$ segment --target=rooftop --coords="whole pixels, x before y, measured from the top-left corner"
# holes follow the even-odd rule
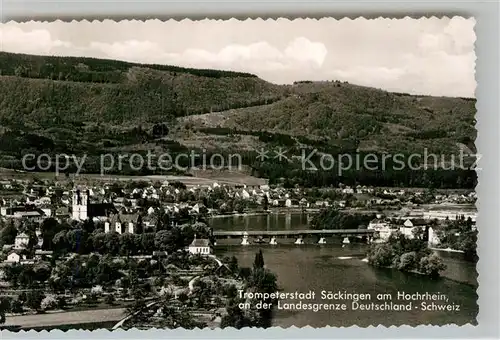
[[[195,237],[192,242],[191,241],[190,247],[209,247],[210,245],[210,241],[207,239],[198,239]]]

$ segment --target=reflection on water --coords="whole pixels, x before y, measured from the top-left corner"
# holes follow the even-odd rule
[[[209,220],[209,225],[215,229],[213,230],[264,230],[268,231],[277,230],[289,230],[308,229],[308,218],[312,218],[313,214],[288,213],[284,214],[270,214],[259,214],[246,216],[242,215],[237,215],[221,217],[216,217]]]
[[[319,297],[321,290],[346,290],[359,293],[370,293],[374,297],[379,293],[391,293],[395,299],[398,291],[409,293],[435,293],[440,292],[448,295],[451,303],[460,305],[460,311],[423,311],[416,309],[409,311],[386,311],[382,312],[364,311],[292,311],[276,310],[274,322],[276,326],[288,327],[294,325],[298,327],[310,325],[314,327],[359,325],[364,326],[383,324],[403,325],[433,324],[442,325],[452,323],[461,324],[474,323],[478,312],[476,288],[476,279],[477,275],[474,264],[463,261],[460,254],[438,252],[448,266],[442,278],[435,280],[413,274],[403,273],[395,270],[374,268],[362,261],[366,253],[367,245],[353,244],[342,247],[339,243],[322,245],[309,244],[301,245],[252,245],[248,246],[230,245],[217,246],[215,252],[219,256],[236,255],[241,266],[251,266],[256,252],[262,249],[266,266],[277,275],[279,285],[284,292],[302,292],[315,291],[317,296],[314,302],[325,303]],[[211,224],[215,230],[239,230],[244,227],[248,230],[263,230],[304,229],[307,225],[307,216],[299,214],[267,215],[241,217],[217,218]]]

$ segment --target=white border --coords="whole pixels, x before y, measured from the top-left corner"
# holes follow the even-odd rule
[[[180,20],[184,18],[199,19],[207,17],[225,19],[233,17],[240,19],[248,18],[311,17],[316,18],[331,16],[339,19],[345,16],[352,18],[362,16],[366,18],[387,17],[455,16],[476,17],[476,78],[478,85],[476,92],[477,106],[478,152],[483,155],[480,166],[478,193],[478,219],[479,231],[478,252],[480,259],[477,267],[479,274],[478,302],[479,306],[478,326],[454,326],[382,327],[314,328],[308,327],[300,328],[245,329],[238,331],[233,329],[217,330],[171,330],[125,331],[121,330],[110,332],[106,330],[88,331],[52,331],[11,333],[6,331],[1,332],[0,339],[69,339],[113,339],[208,338],[212,339],[253,338],[263,339],[268,338],[415,338],[437,339],[444,338],[500,338],[499,255],[500,244],[499,195],[499,108],[499,5],[497,1],[474,2],[470,1],[370,1],[364,0],[336,1],[241,1],[141,1],[133,2],[125,0],[80,1],[70,0],[0,0],[0,16],[3,21],[56,20],[107,19],[119,20],[128,19],[172,18]]]

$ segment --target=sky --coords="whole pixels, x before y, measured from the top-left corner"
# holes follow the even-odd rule
[[[83,56],[199,68],[212,68],[254,73],[265,80],[278,84],[287,84],[300,80],[338,80],[398,92],[442,96],[474,97],[475,86],[475,20],[458,17],[448,18],[433,18],[417,19],[324,19],[232,20],[170,21],[151,20],[145,21],[113,21],[33,22],[19,23],[11,22],[0,24],[0,47],[2,51],[32,54],[68,56]]]

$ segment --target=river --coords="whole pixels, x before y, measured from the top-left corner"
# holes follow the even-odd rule
[[[347,291],[353,293],[370,293],[373,301],[378,293],[391,294],[395,304],[398,292],[413,293],[445,293],[449,298],[449,304],[459,305],[459,311],[425,311],[415,308],[410,311],[385,311],[381,312],[352,310],[342,311],[298,311],[276,310],[273,322],[274,326],[288,327],[293,326],[301,327],[309,325],[313,327],[334,326],[404,325],[414,326],[423,324],[442,325],[453,323],[460,325],[471,323],[475,324],[478,311],[476,290],[477,286],[477,276],[475,265],[461,259],[462,254],[454,253],[438,252],[447,266],[440,279],[435,280],[414,274],[403,273],[396,270],[374,268],[362,261],[366,253],[367,245],[352,243],[343,247],[338,240],[325,245],[309,244],[307,237],[304,245],[280,244],[273,246],[267,244],[243,246],[236,244],[237,240],[219,242],[215,249],[216,255],[221,256],[235,255],[241,266],[251,266],[256,252],[262,249],[266,267],[277,275],[280,288],[285,293],[316,291],[316,300],[302,302],[307,303],[327,303],[319,298],[320,291]],[[279,214],[214,218],[209,222],[215,230],[289,230],[307,228],[308,216],[303,214]]]

